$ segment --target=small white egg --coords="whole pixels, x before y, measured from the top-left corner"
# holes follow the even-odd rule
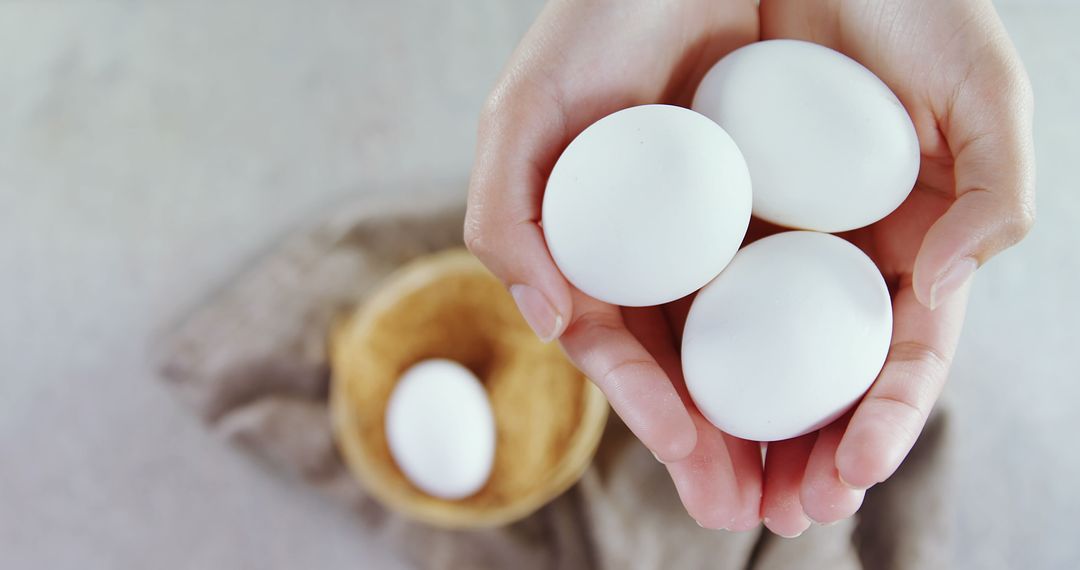
[[[737,143],[749,167],[753,185],[753,215],[781,226],[829,232],[845,231],[869,225],[894,211],[912,190],[919,171],[920,151],[915,129],[907,111],[885,83],[858,62],[832,49],[808,42],[793,40],[773,40],[750,44],[725,56],[706,74],[696,92],[692,108],[718,122]]]
[[[683,371],[688,392],[705,417],[724,432],[747,440],[770,441],[792,438],[820,428],[839,417],[868,390],[882,367],[891,342],[892,318],[890,296],[883,278],[873,262],[858,248],[839,237],[815,232],[800,231],[776,234],[753,243],[740,250],[726,270],[700,291],[694,300],[685,325],[682,347]]]
[[[746,164],[732,139],[711,120],[688,109],[666,105],[644,105],[618,111],[592,124],[574,139],[560,156],[548,179],[543,201],[542,224],[549,251],[564,276],[578,289],[599,300],[623,306],[659,305],[682,297],[703,286],[727,265],[743,240],[749,221],[751,204],[750,179]]]
[[[444,359],[429,359],[414,365],[401,376],[389,400],[385,420],[385,431],[390,454],[408,480],[425,493],[442,499],[455,500],[470,496],[482,488],[490,476],[494,461],[496,438],[494,415],[486,392],[476,377],[465,367],[453,361]]]

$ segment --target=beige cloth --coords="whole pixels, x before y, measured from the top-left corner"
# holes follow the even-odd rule
[[[337,210],[314,228],[291,238],[162,338],[159,355],[163,375],[213,429],[278,470],[356,509],[365,527],[419,568],[609,569],[688,568],[750,568],[759,569],[820,568],[926,569],[948,566],[947,549],[950,522],[944,498],[944,418],[937,414],[899,474],[869,492],[858,519],[827,527],[814,527],[798,539],[786,540],[762,531],[737,534],[700,529],[684,512],[666,471],[615,417],[611,419],[595,461],[575,487],[527,519],[504,528],[481,531],[445,531],[414,523],[386,511],[366,495],[346,470],[333,444],[326,403],[328,379],[326,335],[334,315],[360,302],[398,265],[422,254],[461,245],[463,200],[411,194],[406,197],[367,198]]]

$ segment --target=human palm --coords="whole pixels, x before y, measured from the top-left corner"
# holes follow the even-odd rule
[[[465,229],[467,245],[487,266],[507,283],[526,319],[542,339],[558,338],[570,358],[599,386],[623,421],[667,466],[691,515],[704,526],[748,529],[760,524],[761,468],[759,445],[726,436],[702,418],[686,397],[679,367],[678,338],[686,312],[686,301],[651,308],[623,309],[587,297],[568,284],[550,259],[540,226],[540,207],[547,175],[564,147],[585,127],[608,114],[630,106],[651,103],[689,105],[698,81],[726,53],[758,39],[757,6],[750,0],[658,2],[592,1],[549,3],[521,43],[488,101],[482,116]]]
[[[989,3],[979,1],[937,2],[933,0],[902,2],[854,0],[763,0],[760,7],[762,39],[787,38],[812,41],[834,48],[864,64],[891,87],[914,119],[923,161],[915,188],[898,210],[874,225],[843,234],[877,262],[893,294],[894,330],[889,356],[878,379],[855,411],[820,432],[770,446],[766,464],[762,515],[773,530],[788,535],[803,531],[810,521],[830,522],[853,514],[861,504],[864,489],[889,477],[913,445],[943,386],[961,329],[970,278],[977,266],[1024,236],[1033,219],[1033,165],[1030,128],[1031,96],[1026,77]]]

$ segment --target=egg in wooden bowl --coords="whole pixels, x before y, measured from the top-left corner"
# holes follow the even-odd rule
[[[603,395],[567,360],[556,343],[543,344],[525,323],[505,286],[466,250],[450,250],[415,259],[392,274],[368,300],[339,322],[331,336],[331,409],[335,438],[350,470],[376,499],[389,508],[420,521],[446,528],[498,527],[526,517],[573,485],[584,473],[600,441],[609,410]],[[495,429],[494,455],[487,481],[475,493],[460,499],[443,499],[423,491],[407,477],[391,451],[386,432],[387,407],[402,375],[416,364],[432,359],[447,359],[466,367],[479,381],[490,403]]]

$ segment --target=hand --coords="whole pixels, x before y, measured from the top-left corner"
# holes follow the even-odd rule
[[[865,398],[850,415],[816,433],[768,446],[761,513],[770,529],[787,537],[804,531],[812,519],[825,524],[852,515],[861,504],[865,488],[889,478],[912,447],[943,387],[961,328],[971,274],[989,258],[1025,237],[1034,220],[1034,165],[1031,128],[1032,96],[1026,73],[988,0],[762,0],[760,8],[762,39],[793,38],[823,44],[853,57],[883,79],[902,101],[915,123],[922,154],[922,166],[915,190],[896,212],[871,226],[844,235],[873,257],[892,288],[894,305],[893,341],[885,367]]]
[[[567,283],[551,259],[539,225],[542,197],[547,176],[564,147],[588,125],[617,110],[645,103],[668,103],[689,106],[695,87],[712,64],[731,50],[758,39],[757,7],[751,0],[565,0],[550,3],[522,41],[490,97],[481,117],[476,161],[471,179],[465,237],[468,248],[508,285],[526,320],[543,340],[559,339],[568,355],[582,371],[598,385],[627,426],[667,465],[688,512],[702,525],[715,528],[748,529],[759,525],[762,472],[759,444],[728,437],[706,422],[687,400],[677,353],[686,304],[625,310],[590,299]]]

